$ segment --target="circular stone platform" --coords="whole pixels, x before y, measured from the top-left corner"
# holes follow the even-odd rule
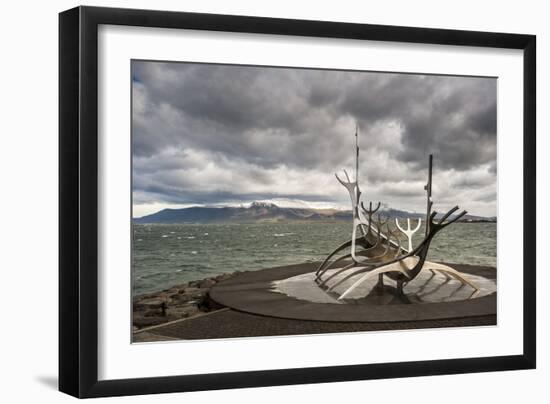
[[[216,303],[239,311],[267,316],[291,319],[322,321],[349,322],[392,322],[449,319],[492,315],[496,314],[496,269],[492,267],[451,264],[444,264],[461,272],[481,287],[482,291],[473,299],[467,285],[462,288],[452,280],[433,279],[437,286],[429,287],[427,279],[429,272],[418,280],[413,293],[408,294],[409,299],[391,298],[391,294],[385,292],[380,295],[370,294],[371,298],[345,301],[349,304],[342,304],[314,285],[306,281],[317,268],[318,263],[306,263],[237,274],[229,279],[214,286],[210,291],[210,298]],[[420,295],[425,298],[413,298]],[[442,292],[446,287],[448,292]],[[424,290],[419,291],[424,285]]]

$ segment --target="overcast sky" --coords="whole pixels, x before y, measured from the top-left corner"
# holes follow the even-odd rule
[[[363,201],[379,201],[393,208],[420,212],[424,211],[428,155],[434,153],[433,207],[440,212],[457,204],[474,215],[496,216],[496,79],[362,72],[255,67],[185,63],[166,63],[133,61],[133,216],[138,217],[168,207],[182,207],[194,205],[245,205],[253,201],[272,201],[281,206],[293,206],[350,209],[348,193],[335,179],[334,173],[346,168],[350,174],[354,173],[355,124],[359,124],[360,166],[360,183]]]

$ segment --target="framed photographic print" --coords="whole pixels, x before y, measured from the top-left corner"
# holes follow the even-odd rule
[[[78,397],[93,397],[535,368],[535,119],[535,36],[525,35],[174,12],[80,7],[60,13],[60,390]]]

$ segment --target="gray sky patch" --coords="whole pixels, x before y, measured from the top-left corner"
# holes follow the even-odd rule
[[[473,214],[496,216],[496,79],[484,78],[338,71],[159,62],[133,61],[133,153],[134,215],[148,213],[168,205],[216,205],[248,203],[254,200],[285,200],[288,206],[295,200],[297,206],[350,208],[346,190],[335,180],[334,173],[344,168],[353,171],[355,123],[360,125],[360,181],[364,200],[379,200],[395,208],[423,212],[427,157],[432,152],[435,156],[435,208],[442,211],[458,203]]]

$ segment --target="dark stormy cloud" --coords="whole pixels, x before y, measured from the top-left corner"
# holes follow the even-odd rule
[[[496,216],[496,79],[485,78],[253,67],[183,63],[162,63],[133,61],[133,145],[134,215],[138,216],[169,206],[245,204],[255,200],[273,201],[283,206],[300,206],[348,208],[347,192],[334,178],[334,172],[346,168],[351,175],[354,165],[355,125],[359,124],[360,164],[360,184],[365,200],[379,200],[395,208],[416,211],[423,210],[428,154],[434,153],[434,201],[440,211],[458,203],[473,214]]]

